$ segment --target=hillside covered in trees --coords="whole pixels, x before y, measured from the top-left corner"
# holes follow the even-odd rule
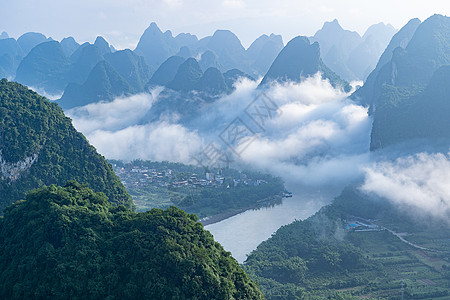
[[[0,215],[5,207],[25,197],[27,191],[45,185],[63,185],[69,180],[76,180],[81,183],[88,184],[95,192],[104,192],[112,204],[133,207],[132,199],[113,171],[111,165],[89,143],[84,136],[73,127],[71,120],[64,115],[63,111],[56,103],[52,103],[24,86],[2,79],[0,83]]]
[[[268,299],[362,299],[401,299],[402,287],[405,299],[448,299],[450,284],[450,242],[447,223],[413,215],[401,210],[390,202],[369,197],[354,187],[348,187],[329,205],[324,207],[310,218],[281,227],[271,238],[261,244],[248,257],[243,266],[250,276],[260,284],[262,290]]]
[[[48,186],[29,193],[26,200],[20,201],[9,207],[0,221],[0,298],[5,299],[202,299],[265,299],[257,286],[244,272],[230,254],[224,250],[202,226],[195,215],[189,215],[174,207],[164,210],[154,209],[145,213],[136,213],[123,206],[112,206],[103,193],[97,193],[71,180],[65,187]]]

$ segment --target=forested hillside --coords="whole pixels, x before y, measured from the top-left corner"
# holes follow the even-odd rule
[[[70,119],[66,117],[60,107],[22,85],[2,79],[0,85],[0,212],[11,203],[24,198],[27,191],[45,185],[55,184],[62,185],[69,180],[75,180],[87,184],[95,191],[105,193],[113,204],[133,207],[132,199],[113,171],[111,165],[91,146],[83,135],[75,130]]]
[[[103,193],[97,193],[73,181],[64,187],[48,186],[29,193],[26,200],[18,202],[8,208],[0,223],[0,298],[5,299],[213,299],[265,299],[256,284],[247,276],[230,254],[221,247],[197,220],[196,215],[189,215],[174,207],[165,210],[155,209],[145,213],[135,213],[123,206],[113,207]]]

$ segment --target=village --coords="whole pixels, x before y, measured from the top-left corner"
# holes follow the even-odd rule
[[[112,163],[113,169],[123,184],[127,187],[132,187],[137,188],[146,186],[150,184],[168,188],[189,187],[193,188],[202,187],[221,187],[226,185],[226,188],[233,188],[241,185],[252,186],[258,186],[263,184],[267,184],[267,180],[250,178],[244,173],[240,172],[236,172],[232,175],[228,174],[225,176],[222,169],[211,171],[207,170],[202,172],[183,172],[162,166],[159,168],[149,168],[144,166],[130,165],[120,165]]]

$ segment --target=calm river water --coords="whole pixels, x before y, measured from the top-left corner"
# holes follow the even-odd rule
[[[330,203],[335,194],[330,192],[326,193],[318,191],[299,191],[294,188],[289,189],[293,194],[293,198],[284,198],[282,204],[273,207],[263,208],[256,210],[250,210],[216,223],[204,227],[213,234],[215,239],[241,263],[246,259],[247,255],[251,253],[261,242],[266,240],[282,226],[291,223],[296,220],[303,220],[314,214],[323,206]]]

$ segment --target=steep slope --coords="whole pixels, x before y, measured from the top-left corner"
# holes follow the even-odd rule
[[[123,207],[111,207],[103,194],[95,193],[72,181],[63,188],[52,186],[31,192],[25,201],[19,202],[7,209],[4,219],[0,219],[0,279],[3,283],[0,287],[0,296],[4,299],[20,298],[91,299],[265,299],[256,284],[248,277],[235,261],[196,220],[197,218],[173,207],[165,211],[154,209],[145,213],[135,213]]]
[[[346,30],[342,28],[337,19],[335,19],[331,22],[325,22],[322,28],[316,32],[312,40],[319,42],[322,52],[325,56],[328,52],[334,46],[336,46],[338,50],[342,52],[342,54],[347,55],[361,42],[361,37],[357,32]]]
[[[0,66],[6,71],[8,75],[13,77],[16,73],[17,68],[22,60],[24,55],[22,50],[16,40],[12,38],[6,38],[4,39],[0,39]]]
[[[105,56],[103,55],[109,54],[112,52],[109,44],[103,37],[99,36],[95,39],[94,46],[95,46],[99,49],[100,55]]]
[[[182,58],[186,59],[192,56],[192,53],[190,49],[186,46],[182,46],[176,55],[177,56],[184,57]]]
[[[224,67],[224,70],[229,70],[235,68],[243,68],[245,65],[245,49],[242,45],[240,41],[235,34],[228,30],[217,30],[213,35],[208,41],[206,45],[206,48],[213,51],[217,55],[219,63]]]
[[[258,76],[266,74],[271,65],[279,53],[283,48],[284,44],[280,35],[271,34],[270,36],[264,35],[255,40],[247,50],[246,53],[247,60],[251,61],[250,62],[250,66],[254,71],[254,75]]]
[[[414,85],[421,86],[425,86],[431,78],[434,72],[441,66],[450,64],[450,18],[439,15],[434,15],[426,20],[419,26],[405,49],[396,49],[399,51],[394,51],[390,68],[394,75],[389,77],[389,82],[397,86],[410,87]]]
[[[68,180],[76,180],[91,187],[98,192],[104,192],[115,205],[123,204],[129,207],[133,206],[131,198],[109,165],[102,156],[98,154],[81,133],[77,132],[72,125],[70,119],[65,116],[61,108],[56,104],[50,102],[22,85],[2,79],[0,85],[0,211],[10,204],[25,197],[25,193],[30,190],[41,186],[53,184],[62,185]]]
[[[342,28],[337,19],[336,19],[331,22],[325,22],[322,28],[316,32],[316,34],[311,39],[312,43],[317,41],[320,44],[321,56],[326,64],[346,80],[354,80],[358,78],[356,76],[345,63],[349,57],[350,53],[361,43],[361,37],[357,32],[346,30]]]
[[[255,81],[255,79],[247,74],[237,69],[233,69],[224,73],[223,75],[226,83],[229,88],[229,89],[233,90],[234,88],[233,86],[235,82],[241,78],[246,78]]]
[[[365,82],[363,87],[357,90],[351,97],[364,105],[372,105],[376,94],[375,87],[378,89],[379,87],[379,82],[377,85],[377,77],[381,69],[385,64],[389,63],[392,58],[393,53],[395,49],[400,47],[405,49],[421,22],[419,19],[412,19],[393,36],[390,42],[377,63],[376,67],[370,74]]]
[[[444,140],[450,144],[450,122],[449,118],[450,114],[450,88],[449,84],[450,80],[450,66],[443,66],[436,71],[431,79],[429,84],[423,91],[416,94],[414,90],[410,90],[403,88],[397,88],[393,86],[384,86],[374,115],[374,119],[371,137],[371,149],[385,148],[384,147],[412,139],[426,139],[435,141]]]
[[[68,37],[63,39],[62,39],[60,43],[67,57],[69,57],[77,50],[80,45],[77,43],[73,37]]]
[[[179,33],[174,39],[178,46],[181,48],[184,46],[190,46],[198,42],[198,38],[196,36],[189,33]]]
[[[128,96],[135,92],[135,91],[121,75],[106,61],[102,60],[95,66],[89,75],[88,79],[81,85],[74,83],[69,84],[65,90],[63,95],[58,102],[64,109],[70,109],[74,107],[83,106],[92,103],[103,101],[110,101],[119,96]]]
[[[362,38],[362,42],[352,51],[350,53],[346,63],[350,70],[360,79],[365,80],[370,73],[375,68],[380,57],[386,48],[396,31],[390,24],[378,23],[369,27]]]
[[[88,76],[94,67],[99,62],[104,59],[102,53],[98,47],[92,44],[84,43],[74,52],[70,58],[72,64],[70,72],[68,76],[69,78],[69,82],[72,82],[80,84],[86,81]]]
[[[356,80],[364,80],[375,67],[380,56],[396,31],[391,25],[382,23],[375,24],[369,27],[362,38],[358,33],[343,29],[337,20],[330,22],[325,22],[322,28],[310,39],[319,42],[321,50],[321,56],[325,64],[328,66],[344,79],[349,81]]]
[[[223,74],[216,68],[212,67],[207,69],[200,79],[198,81],[196,85],[195,89],[209,94],[217,95],[229,93],[231,90],[226,83]]]
[[[312,76],[318,72],[322,73],[323,78],[329,79],[331,84],[335,87],[339,87],[348,92],[350,88],[349,84],[340,78],[323,63],[320,57],[319,43],[310,44],[309,40],[305,37],[298,36],[290,41],[283,49],[277,57],[267,73],[264,77],[260,85],[263,86],[272,82],[285,82],[287,81],[300,82],[302,78]]]
[[[386,44],[382,44],[373,37],[375,36],[369,35],[366,39],[351,52],[347,61],[346,64],[351,71],[356,75],[358,79],[366,80],[366,79],[371,72],[375,68],[379,58],[385,49],[384,48]]]
[[[208,68],[213,67],[218,69],[222,71],[224,70],[224,67],[218,62],[218,58],[216,54],[210,50],[208,50],[203,53],[202,53],[200,61],[199,59],[199,64],[202,70],[202,71],[206,71]]]
[[[435,94],[439,99],[446,83],[446,68],[439,70],[441,67],[450,65],[450,18],[439,15],[434,15],[426,20],[414,30],[418,23],[415,19],[407,24],[401,34],[407,37],[414,32],[406,48],[398,47],[392,51],[391,60],[375,70],[369,78],[371,81],[369,85],[361,91],[357,93],[355,97],[361,97],[361,103],[370,103],[374,121],[371,139],[371,150],[382,148],[415,138],[448,138],[448,123],[438,118],[429,117],[436,113],[438,117],[440,111],[446,111],[450,102],[437,99],[419,100]],[[425,100],[427,110],[420,113],[417,106]],[[437,80],[442,86],[436,86],[433,80]],[[437,123],[433,126],[428,125],[423,122]],[[423,115],[428,111],[428,116]],[[436,90],[433,93],[431,87]],[[400,40],[396,38],[396,43]]]
[[[151,73],[149,68],[142,57],[137,55],[130,50],[126,49],[109,54],[105,56],[105,60],[109,62],[114,69],[131,85],[136,92],[140,92],[144,90],[145,85],[148,81],[150,77]]]
[[[149,27],[145,31],[141,37],[137,46],[134,52],[139,55],[144,57],[145,61],[151,68],[156,69],[168,58],[178,52],[179,48],[172,35],[170,32],[163,33],[155,23],[151,23]]]
[[[189,58],[182,64],[180,66],[173,80],[167,84],[167,88],[168,87],[176,91],[189,91],[194,89],[197,82],[201,77],[203,73],[197,61],[193,58]]]
[[[327,62],[326,64],[330,66],[333,70],[338,70],[339,76],[340,76],[345,79],[350,81],[359,79],[350,68],[347,64],[348,60],[348,56],[345,56],[345,54],[338,50],[336,45],[333,45],[331,49],[323,56],[323,60]]]
[[[180,66],[182,65],[185,60],[184,58],[177,56],[172,56],[165,61],[155,72],[151,78],[148,83],[149,86],[154,85],[160,85],[164,86],[174,79]]]
[[[59,93],[64,89],[67,83],[67,74],[71,65],[70,61],[65,54],[60,44],[55,41],[41,43],[33,48],[27,56],[22,61],[18,67],[15,80],[26,85],[42,88],[51,93]]]
[[[397,31],[392,25],[381,22],[381,23],[374,24],[369,27],[361,38],[364,40],[370,36],[372,36],[376,39],[379,40],[381,44],[385,44],[386,45],[389,43],[393,36]]]
[[[25,56],[36,46],[42,43],[47,41],[51,41],[51,39],[46,39],[48,38],[44,35],[40,33],[32,32],[28,32],[19,37],[17,41],[23,51]]]

